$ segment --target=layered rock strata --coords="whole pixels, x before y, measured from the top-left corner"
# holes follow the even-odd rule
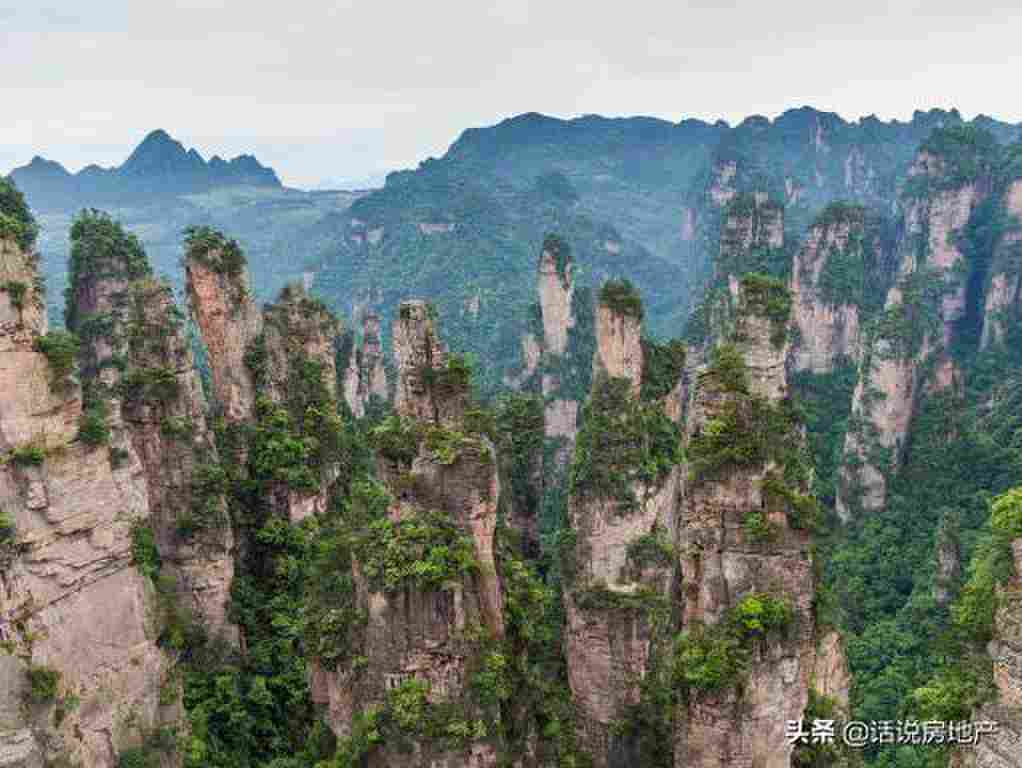
[[[504,637],[504,599],[498,577],[494,539],[501,491],[493,445],[465,421],[469,382],[441,343],[430,308],[422,301],[402,302],[393,325],[393,345],[397,366],[395,414],[375,435],[386,442],[377,459],[377,474],[385,500],[384,519],[370,529],[386,528],[400,543],[413,526],[427,525],[454,538],[447,546],[460,547],[471,563],[435,584],[408,577],[389,581],[381,576],[379,558],[386,556],[373,545],[358,549],[353,567],[357,604],[368,620],[353,643],[358,663],[349,656],[333,665],[316,665],[312,681],[314,697],[327,705],[329,723],[339,735],[348,736],[353,714],[385,706],[396,697],[413,696],[428,711],[454,711],[462,721],[482,724],[459,748],[411,728],[406,745],[384,743],[367,755],[367,766],[496,766],[498,744],[485,736],[493,714],[473,695],[472,674],[479,669],[487,643]]]
[[[806,239],[794,258],[789,285],[793,299],[793,325],[797,330],[792,351],[792,362],[795,370],[823,374],[832,372],[836,359],[844,358],[856,364],[861,361],[862,347],[860,306],[866,269],[871,267],[866,256],[867,249],[875,250],[879,247],[873,234],[867,231],[865,208],[839,205],[831,207],[831,215],[823,217],[809,229]]]
[[[347,367],[344,372],[343,384],[345,401],[355,417],[360,418],[365,415],[367,406],[373,398],[385,403],[389,398],[389,387],[380,340],[379,319],[377,315],[367,313],[363,320],[361,343],[356,350],[353,342]]]
[[[0,560],[0,632],[10,655],[0,656],[4,684],[0,696],[0,752],[7,765],[34,768],[57,758],[96,768],[114,768],[119,750],[136,742],[147,731],[178,717],[178,700],[162,705],[159,689],[171,669],[170,659],[158,648],[153,585],[132,565],[132,530],[150,521],[150,493],[144,468],[115,402],[110,407],[110,441],[93,445],[82,438],[82,393],[64,358],[59,366],[40,349],[46,326],[34,257],[7,238],[0,238],[0,271],[7,280],[27,286],[20,307],[13,306],[9,292],[0,292],[0,371],[5,383],[0,428],[5,450],[0,469],[0,508],[13,524],[11,547]],[[126,275],[76,286],[78,307],[95,320],[114,311],[127,287]],[[94,243],[85,242],[83,256],[116,272],[124,266]],[[120,344],[95,342],[82,354],[87,363],[110,360]],[[107,367],[101,370],[112,388],[121,376]]]
[[[944,158],[921,150],[909,174],[909,191],[903,194],[904,230],[898,252],[899,263],[896,283],[887,294],[882,321],[867,354],[853,395],[852,422],[858,426],[846,435],[836,506],[843,519],[882,508],[885,502],[889,475],[898,469],[925,375],[932,368],[931,391],[945,388],[957,380],[950,350],[955,328],[966,311],[966,281],[963,277],[964,257],[957,237],[989,190],[984,178],[951,179]],[[933,324],[927,324],[925,318],[933,316]]]
[[[669,556],[682,477],[676,430],[664,401],[671,399],[674,389],[658,402],[641,401],[643,358],[639,318],[601,301],[596,312],[596,348],[593,358],[593,390],[586,408],[586,424],[576,451],[567,515],[571,539],[569,555],[571,565],[563,595],[566,619],[565,648],[569,682],[577,709],[580,744],[599,767],[611,765],[615,754],[629,754],[629,738],[615,735],[614,724],[629,719],[629,709],[642,703],[642,681],[647,672],[656,641],[669,629],[671,576]],[[663,463],[652,476],[640,475],[627,452],[639,440],[646,419],[655,421],[673,435],[655,459]]]
[[[771,342],[771,319],[761,314],[741,283],[738,318],[740,345],[733,349],[744,358],[745,382],[735,381],[735,360],[728,367],[721,360],[698,372],[686,427],[691,454],[696,460],[692,481],[686,486],[677,525],[678,579],[682,591],[681,628],[692,636],[724,627],[745,598],[780,600],[792,616],[786,629],[770,632],[754,643],[744,680],[705,690],[694,690],[679,703],[675,716],[674,764],[694,767],[753,766],[780,768],[790,765],[792,749],[784,738],[785,720],[801,718],[817,666],[827,676],[829,689],[842,688],[840,655],[834,651],[834,638],[822,643],[819,664],[812,606],[814,583],[810,552],[810,535],[791,507],[809,504],[807,485],[779,488],[787,468],[779,464],[779,449],[763,447],[758,460],[713,469],[712,456],[697,446],[715,445],[717,429],[755,430],[755,426],[741,422],[782,406],[787,394],[784,367],[787,345]],[[799,432],[793,425],[790,432],[765,435],[767,440],[798,442]]]
[[[214,400],[228,422],[242,421],[250,415],[254,406],[255,390],[250,371],[243,358],[262,329],[262,314],[251,296],[246,273],[232,274],[217,266],[223,263],[223,247],[206,251],[196,250],[185,261],[186,287],[191,313],[207,349]]]
[[[1004,341],[1005,331],[1009,321],[1022,316],[1022,229],[1017,225],[1022,216],[1022,179],[1011,181],[1004,194],[1003,204],[1006,219],[1009,223],[996,246],[993,256],[985,302],[984,321],[980,347],[986,349],[993,345]]]

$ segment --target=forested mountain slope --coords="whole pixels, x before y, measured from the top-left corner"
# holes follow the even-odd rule
[[[803,110],[736,128],[526,117],[462,137],[446,158],[396,176],[335,220],[345,238],[330,241],[349,277],[331,284],[327,267],[261,305],[241,242],[207,227],[190,228],[176,247],[197,340],[189,339],[168,285],[156,279],[142,243],[107,214],[84,212],[70,228],[68,332],[47,329],[34,218],[12,184],[0,186],[0,362],[9,396],[0,402],[0,606],[3,634],[0,756],[19,768],[63,761],[92,766],[575,768],[767,766],[1019,766],[1021,751],[1022,398],[1022,147],[1011,128],[982,120],[966,126],[952,113],[920,113],[911,125],[857,124]],[[677,210],[691,264],[636,244],[629,262],[600,261],[627,252],[623,223],[614,240],[592,240],[584,179],[652,198],[655,185],[628,187],[614,136],[690,167],[693,193]],[[978,746],[789,744],[784,722],[802,717],[868,721],[996,719],[999,727]],[[701,287],[682,341],[652,338],[664,325],[679,336],[666,279],[643,290],[652,273],[686,267]],[[515,172],[570,157],[586,136],[604,159],[601,174],[554,169],[520,181]],[[500,269],[493,232],[528,234]],[[486,279],[495,291],[446,302],[451,290]],[[320,296],[359,306],[349,329]],[[395,264],[407,268],[406,285],[386,283]],[[465,203],[460,220],[436,200]]]
[[[249,154],[228,161],[216,156],[207,161],[195,150],[186,148],[161,129],[148,134],[119,167],[107,168],[91,165],[73,175],[57,162],[38,157],[11,172],[10,177],[25,195],[40,226],[39,241],[43,272],[51,287],[48,306],[51,322],[62,322],[60,299],[67,284],[66,265],[70,247],[68,236],[73,216],[83,209],[98,208],[111,212],[141,238],[157,274],[168,275],[176,291],[181,289],[178,246],[184,229],[194,226],[217,226],[243,239],[254,264],[253,286],[260,298],[269,299],[288,281],[302,277],[307,259],[313,258],[332,240],[331,218],[346,209],[359,193],[338,191],[307,192],[283,187],[273,169],[265,167]]]
[[[515,360],[517,340],[527,325],[534,243],[553,230],[573,249],[579,285],[595,285],[608,276],[630,278],[646,298],[649,331],[664,338],[679,334],[711,278],[711,260],[718,244],[721,209],[737,194],[756,189],[784,208],[790,243],[797,243],[814,216],[835,199],[855,201],[892,216],[897,192],[918,147],[936,126],[961,123],[958,112],[917,112],[908,124],[868,118],[850,124],[834,114],[804,108],[787,112],[773,121],[754,116],[733,127],[687,119],[677,124],[646,118],[611,119],[591,116],[566,121],[535,114],[520,115],[493,127],[467,130],[442,158],[427,160],[415,170],[389,174],[386,186],[355,202],[315,273],[317,290],[343,312],[367,306],[386,314],[398,296],[411,293],[434,300],[453,342],[495,369],[486,378],[491,387]],[[1003,138],[1016,137],[1019,128],[980,117]]]

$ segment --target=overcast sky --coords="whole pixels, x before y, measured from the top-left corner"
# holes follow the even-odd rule
[[[686,0],[656,1],[462,0],[291,0],[287,2],[176,0],[96,0],[48,4],[0,0],[0,63],[3,103],[0,173],[41,154],[76,170],[87,163],[119,164],[149,129],[162,128],[206,156],[254,153],[292,186],[310,186],[328,178],[354,180],[440,156],[465,127],[488,125],[529,110],[567,117],[589,113],[737,121],[750,114],[775,116],[786,109],[807,104],[855,119],[864,115],[908,119],[915,108],[958,107],[967,118],[981,112],[1013,122],[1022,121],[1016,78],[1022,67],[1022,13],[1017,0]]]

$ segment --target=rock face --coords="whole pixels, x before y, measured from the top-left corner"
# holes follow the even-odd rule
[[[401,416],[421,421],[458,421],[463,414],[466,403],[463,395],[453,398],[436,398],[432,380],[434,371],[445,370],[448,356],[446,346],[441,343],[435,326],[434,313],[426,302],[419,300],[402,301],[393,330],[393,348],[399,371],[396,387],[395,410]]]
[[[542,333],[540,344],[541,392],[545,401],[545,432],[547,439],[558,445],[553,463],[563,469],[571,453],[577,430],[578,400],[582,393],[572,391],[567,382],[575,373],[578,340],[573,332],[579,325],[579,295],[574,286],[572,257],[568,245],[559,239],[551,237],[544,242],[538,266],[537,286]],[[530,349],[527,344],[524,350],[528,366]],[[590,312],[591,308],[585,307],[581,311]]]
[[[579,402],[587,394],[596,350],[594,324],[595,314],[590,289],[575,287],[572,254],[567,242],[553,235],[546,238],[540,251],[537,268],[537,302],[533,307],[532,328],[522,338],[522,367],[516,374],[505,379],[507,386],[542,398],[544,444],[535,446],[530,463],[534,497],[545,499],[539,506],[562,506],[568,467],[574,448],[578,428]],[[511,513],[517,527],[526,537],[527,546],[538,546],[536,509],[514,508]],[[614,347],[609,333],[604,351],[612,356],[624,347]],[[629,339],[637,344],[639,325],[628,325]],[[611,365],[619,365],[621,361],[611,361]],[[641,352],[637,363],[641,369]]]
[[[643,358],[641,342],[641,321],[638,317],[620,313],[602,303],[597,307],[596,320],[596,352],[594,356],[594,377],[622,378],[629,380],[633,396],[637,396],[641,385]]]
[[[706,323],[709,334],[721,338],[730,337],[736,330],[735,325],[738,318],[739,278],[749,272],[767,272],[769,264],[784,247],[784,208],[763,192],[734,194],[721,213],[719,251],[714,263],[713,284],[719,287],[709,295]],[[690,357],[697,359],[703,354],[701,349]]]
[[[463,417],[468,396],[468,380],[457,375],[456,361],[449,357],[439,338],[430,308],[423,301],[403,301],[392,331],[398,372],[396,416],[407,429],[408,453],[381,451],[376,472],[388,497],[386,516],[397,540],[406,535],[406,526],[421,523],[427,515],[438,515],[462,543],[474,563],[470,569],[449,575],[439,584],[424,584],[411,578],[389,583],[382,581],[378,569],[383,553],[373,546],[358,550],[353,568],[358,608],[369,618],[353,644],[362,659],[357,664],[350,659],[316,667],[312,683],[314,698],[327,705],[329,722],[339,735],[347,735],[353,713],[386,703],[389,696],[418,695],[424,707],[450,707],[467,723],[486,720],[487,714],[472,694],[471,675],[481,661],[487,637],[498,641],[504,635],[504,600],[497,572],[494,540],[500,491],[493,446],[486,437],[472,432]],[[479,735],[468,737],[459,749],[413,730],[408,745],[384,744],[369,754],[367,766],[445,766],[449,768],[496,766],[496,745]]]
[[[186,288],[191,299],[192,312],[207,347],[214,401],[214,412],[222,414],[227,425],[236,427],[254,422],[262,411],[272,407],[290,412],[290,420],[304,420],[306,403],[296,402],[311,389],[323,388],[321,400],[333,404],[339,396],[336,354],[342,327],[321,302],[309,296],[300,282],[285,286],[276,302],[267,304],[261,312],[249,298],[243,271],[231,276],[209,265],[221,263],[221,253],[215,249],[205,254],[190,253],[186,260]],[[284,481],[276,482],[271,492],[273,512],[295,523],[327,509],[331,486],[338,476],[338,468],[328,461],[301,490]],[[332,412],[316,416],[333,421]],[[243,453],[234,459],[244,464]]]
[[[568,332],[574,325],[574,318],[572,312],[572,300],[574,288],[570,255],[560,242],[548,240],[544,245],[539,262],[537,286],[541,311],[543,328],[543,344],[546,352],[559,357],[565,353],[568,340]]]
[[[643,358],[637,334],[621,334],[621,327],[634,321],[604,305],[598,309],[597,333],[592,392],[578,439],[568,511],[572,539],[564,592],[566,657],[581,744],[599,768],[639,764],[652,758],[629,725],[663,717],[657,690],[681,690],[675,710],[659,722],[656,739],[670,746],[674,766],[760,766],[788,768],[793,753],[785,738],[785,721],[802,718],[812,688],[847,710],[850,679],[839,635],[816,632],[812,605],[815,590],[809,529],[816,510],[801,428],[787,410],[788,315],[780,316],[777,307],[791,306],[783,283],[748,274],[730,281],[733,292],[727,325],[719,329],[707,363],[698,366],[686,377],[661,383],[662,398],[644,402],[641,363],[634,379],[629,361]],[[687,464],[680,453],[650,455],[642,460],[661,467],[653,478],[630,475],[615,448],[615,439],[630,440],[632,415],[640,413],[646,429],[670,435],[665,424],[682,420],[667,445],[687,442]],[[745,657],[728,680],[699,681],[698,649],[719,641]],[[782,627],[743,636],[738,616],[768,603],[787,616]],[[741,443],[743,460],[728,459],[730,443]],[[632,480],[626,489],[614,477]]]
[[[771,459],[706,474],[696,466],[694,481],[685,489],[683,506],[678,517],[679,582],[683,591],[682,629],[694,633],[725,623],[730,612],[749,595],[770,595],[786,602],[795,619],[787,632],[768,636],[754,647],[743,697],[731,686],[690,696],[680,704],[675,717],[675,766],[789,766],[792,752],[784,737],[785,720],[801,718],[816,662],[816,646],[812,607],[814,589],[809,534],[799,528],[788,504],[781,502],[774,489],[780,467]],[[697,374],[687,427],[691,451],[721,424],[732,424],[732,413],[741,421],[746,408],[778,407],[788,394],[784,374],[785,346],[772,343],[765,318],[747,309],[739,314],[748,373],[748,389],[734,388],[718,363]],[[743,286],[739,296],[740,306],[753,306]],[[788,490],[793,500],[808,491],[805,486]],[[750,515],[754,515],[763,529],[750,525]],[[772,439],[791,440],[776,434]]]
[[[841,206],[832,208],[832,216],[824,217],[810,228],[804,243],[795,256],[789,285],[794,301],[793,323],[797,330],[797,341],[792,350],[792,362],[795,370],[805,370],[820,374],[832,372],[836,358],[847,358],[857,364],[861,359],[860,311],[861,291],[843,294],[835,284],[842,278],[855,280],[855,269],[859,271],[859,286],[866,267],[866,248],[876,249],[878,245],[867,232],[865,210],[859,207]]]
[[[963,258],[956,236],[968,222],[974,208],[988,192],[984,179],[964,181],[949,179],[945,159],[921,150],[909,174],[909,185],[925,186],[923,194],[905,192],[902,202],[905,213],[905,230],[899,246],[897,282],[887,294],[882,325],[867,354],[853,398],[852,421],[861,426],[847,433],[836,506],[843,519],[882,508],[886,498],[888,473],[895,472],[900,462],[927,361],[933,363],[935,374],[930,384],[931,391],[956,380],[949,350],[955,326],[965,313],[966,281],[961,275]],[[932,311],[934,318],[932,327],[919,319]]]
[[[0,291],[0,385],[4,394],[0,401],[0,451],[6,451],[30,441],[40,434],[52,434],[57,441],[76,431],[81,404],[79,398],[69,398],[66,393],[50,391],[50,368],[44,356],[32,349],[35,338],[48,332],[42,294],[36,282],[37,258],[32,254],[24,252],[12,238],[0,238],[0,286],[21,285],[24,293],[17,299],[10,289]]]
[[[986,648],[993,661],[993,672],[996,696],[994,701],[983,704],[973,715],[972,722],[987,721],[997,723],[996,733],[982,736],[976,746],[964,749],[954,754],[951,763],[956,768],[1017,768],[1022,754],[1022,632],[1022,539],[1016,539],[1012,545],[1014,560],[1014,577],[1006,584],[998,588],[998,606],[994,623],[994,638]]]
[[[222,253],[214,252],[205,259],[190,258],[186,262],[186,287],[192,313],[208,351],[213,393],[227,420],[233,422],[244,420],[252,411],[254,404],[254,385],[248,368],[244,363],[244,355],[261,331],[262,315],[249,294],[246,277],[242,275],[231,276],[210,266],[222,259]]]
[[[671,570],[665,559],[671,550],[669,531],[673,531],[682,475],[677,462],[653,478],[630,479],[629,467],[618,466],[618,457],[604,446],[615,438],[588,432],[576,453],[574,491],[568,501],[568,519],[574,542],[571,554],[572,574],[563,594],[566,618],[565,649],[569,681],[578,713],[578,727],[583,748],[593,757],[595,766],[608,766],[614,753],[628,749],[612,734],[612,723],[628,716],[628,707],[641,704],[641,681],[647,672],[657,633],[666,631]],[[601,302],[597,309],[596,348],[593,358],[593,390],[588,419],[610,420],[609,430],[630,430],[641,413],[655,413],[668,424],[664,403],[642,404],[639,398],[643,373],[639,318]],[[620,474],[624,492],[611,493],[604,485],[585,482],[585,476],[608,472]],[[644,544],[650,552],[637,556]],[[604,429],[590,424],[588,430]]]
[[[357,419],[365,415],[367,405],[373,397],[385,403],[389,398],[389,387],[380,340],[379,319],[377,315],[367,313],[363,319],[362,340],[358,349],[352,349],[347,367],[344,373],[343,383],[345,400]]]
[[[170,396],[158,400],[142,397],[121,406],[134,450],[144,467],[149,496],[150,520],[164,567],[174,580],[179,604],[185,604],[213,637],[220,637],[233,645],[237,643],[237,629],[226,619],[229,591],[234,575],[234,538],[222,496],[204,498],[193,489],[202,464],[218,460],[215,442],[206,421],[207,405],[194,364],[191,347],[184,333],[183,316],[175,304],[169,284],[146,278],[129,285],[129,306],[125,326],[121,329],[128,341],[128,371],[160,371],[166,374]],[[201,505],[212,509],[215,524],[203,527],[188,536],[182,535],[182,514],[205,514],[194,510]]]
[[[93,446],[80,439],[81,390],[72,377],[57,379],[44,354],[33,349],[45,326],[37,302],[34,260],[7,239],[0,246],[2,266],[8,278],[30,285],[27,303],[15,319],[8,300],[0,293],[0,370],[8,371],[0,429],[5,441],[5,460],[0,466],[0,507],[13,518],[16,544],[13,557],[0,561],[0,632],[14,653],[0,658],[4,686],[0,699],[0,752],[7,765],[38,766],[59,756],[90,767],[113,768],[119,749],[137,742],[143,731],[177,716],[177,701],[162,707],[158,693],[171,665],[156,643],[153,586],[132,564],[132,528],[151,519],[149,483],[115,401],[110,404],[110,443]],[[77,284],[78,304],[95,318],[110,314],[127,284],[120,278]],[[25,706],[13,705],[24,691],[27,666],[60,674],[55,693]],[[84,360],[109,360],[117,345],[108,340],[83,353]],[[102,369],[110,384],[116,383],[113,367]],[[54,707],[64,709],[63,719],[53,720]],[[76,708],[64,704],[76,697],[80,703]]]
[[[783,207],[762,192],[737,194],[730,199],[721,224],[720,254],[716,264],[719,275],[723,273],[740,274],[751,270],[750,258],[754,249],[777,249],[784,246],[784,226]]]
[[[1022,232],[1016,227],[1009,227],[1002,236],[995,249],[986,297],[981,347],[985,349],[992,345],[1003,341],[1006,323],[1009,318],[1017,317],[1022,309]],[[1004,197],[1005,214],[1010,217],[1022,217],[1022,179],[1010,182]]]

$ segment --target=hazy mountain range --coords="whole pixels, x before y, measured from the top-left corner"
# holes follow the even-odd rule
[[[160,130],[150,133],[120,167],[104,169],[92,165],[73,175],[56,162],[39,157],[10,173],[41,220],[44,267],[52,286],[50,302],[62,294],[70,217],[81,207],[105,207],[143,240],[157,271],[174,273],[184,227],[208,223],[237,238],[248,253],[256,296],[269,300],[285,282],[305,276],[329,305],[348,316],[368,306],[386,314],[405,295],[434,299],[451,343],[489,362],[491,385],[519,360],[518,339],[528,322],[537,249],[546,232],[557,231],[572,246],[581,286],[615,274],[631,278],[646,297],[648,330],[661,336],[679,335],[708,281],[720,209],[733,194],[756,189],[786,205],[785,227],[793,244],[817,212],[834,199],[850,199],[891,214],[897,189],[918,146],[938,126],[964,122],[957,111],[917,111],[909,122],[883,121],[871,116],[852,122],[805,106],[773,119],[753,115],[735,126],[690,119],[675,123],[646,117],[608,118],[593,115],[567,120],[532,113],[510,118],[492,127],[466,129],[442,158],[429,158],[416,168],[389,174],[383,187],[367,191],[302,191],[283,187],[276,173],[251,156],[206,159]],[[982,116],[972,121],[1004,142],[1019,136],[1020,127]]]

